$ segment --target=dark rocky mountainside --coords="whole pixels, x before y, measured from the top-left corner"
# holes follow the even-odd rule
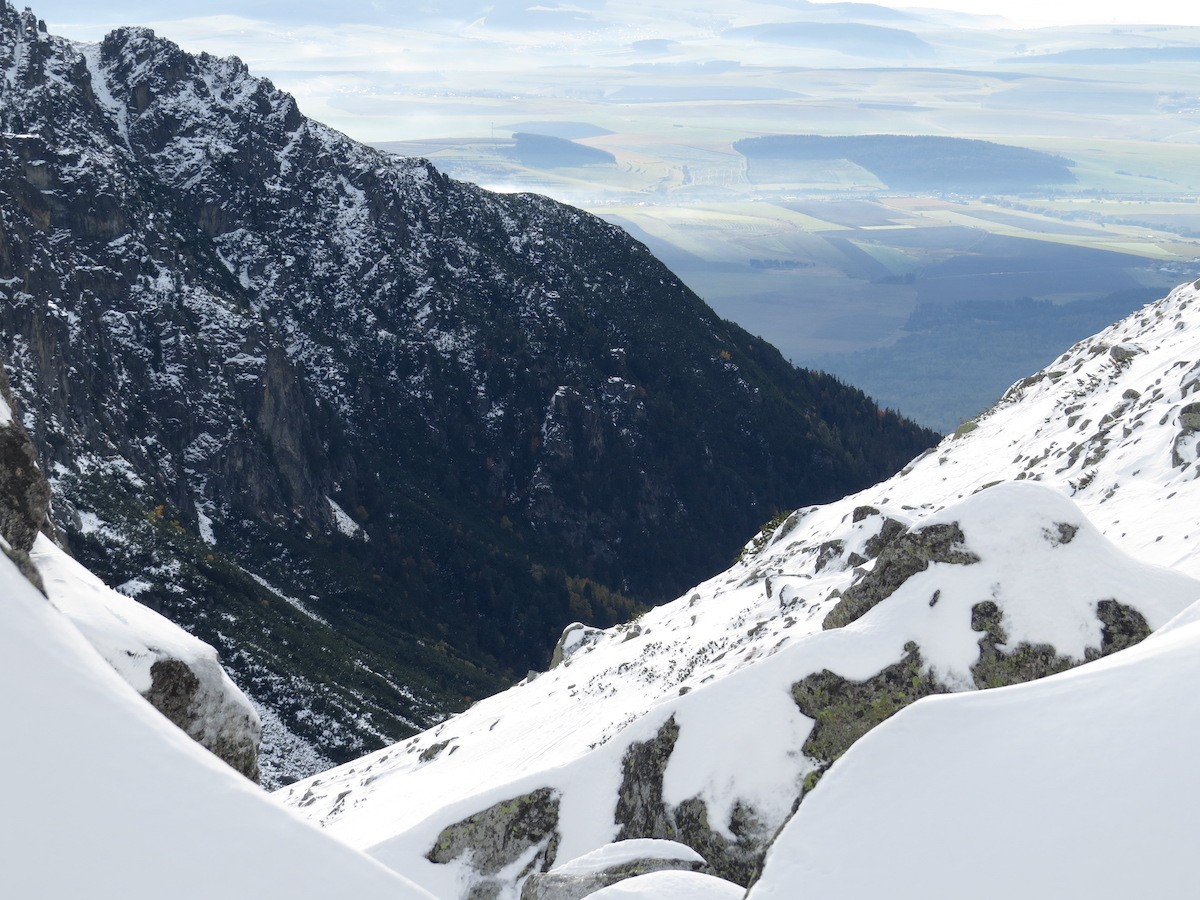
[[[0,350],[53,490],[52,518],[76,556],[111,583],[219,647],[234,678],[263,707],[267,778],[343,760],[436,721],[545,658],[563,626],[576,618],[604,625],[672,596],[721,567],[763,520],[782,509],[833,499],[893,472],[934,439],[831,378],[792,368],[773,348],[716,316],[638,243],[596,218],[537,196],[498,196],[445,178],[423,160],[388,157],[302,116],[293,100],[234,60],[190,55],[145,29],[119,29],[94,46],[51,37],[31,12],[0,9]]]

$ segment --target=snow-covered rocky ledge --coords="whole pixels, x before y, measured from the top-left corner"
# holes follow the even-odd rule
[[[126,681],[164,715],[205,748],[254,781],[258,778],[257,758],[262,729],[256,710],[223,670],[215,650],[149,608],[108,588],[43,535],[39,535],[30,555],[51,603],[60,610]]]

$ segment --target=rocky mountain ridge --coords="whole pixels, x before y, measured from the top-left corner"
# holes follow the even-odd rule
[[[145,29],[119,28],[98,44],[78,45],[49,35],[34,15],[0,8],[0,350],[54,492],[53,519],[75,554],[114,587],[181,622],[221,651],[235,678],[265,713],[269,777],[313,771],[429,725],[543,660],[559,631],[573,617],[611,624],[678,592],[734,553],[744,534],[782,508],[834,497],[890,472],[932,438],[832,379],[792,368],[774,349],[718,318],[645,250],[611,225],[539,197],[496,195],[449,180],[423,161],[385,156],[303,117],[294,101],[232,59],[190,55]]]
[[[935,711],[1010,708],[986,690],[1054,676],[1020,688],[1042,705],[1070,695],[1088,707],[1105,700],[1088,686],[1130,674],[1118,693],[1122,710],[1152,701],[1139,693],[1142,674],[1182,664],[1182,630],[1140,655],[1128,650],[1200,600],[1198,441],[1195,423],[1200,283],[1185,286],[1065,353],[1045,370],[1013,386],[1000,404],[886,481],[834,503],[802,508],[755,538],[732,569],[629,624],[605,630],[575,624],[562,635],[555,667],[411,740],[287,788],[277,795],[289,806],[443,897],[536,898],[538,882],[569,861],[631,838],[671,838],[701,853],[708,872],[745,888],[762,879],[749,896],[794,896],[802,880],[829,860],[804,845],[815,834],[847,835],[827,824],[840,814],[828,804],[808,806],[851,758],[885,759],[889,739],[913,741],[899,723],[933,721],[949,734],[955,721]],[[1154,814],[1158,799],[1130,787],[1121,794],[1140,828],[1153,820],[1154,844],[1179,845],[1181,819]],[[1071,742],[1079,773],[1061,768],[1039,789],[1071,798],[1098,791],[1085,742]],[[1073,849],[1054,864],[1037,855],[1007,860],[1004,884],[1044,872],[1067,884],[1080,857]],[[765,854],[798,805],[796,840]],[[1128,827],[1098,810],[1080,834]],[[919,883],[943,883],[938,861],[908,845],[928,869]],[[1190,701],[1170,728],[1194,732],[1200,722]],[[987,818],[957,781],[960,815]],[[1125,728],[1119,716],[1086,733],[1116,734]],[[852,800],[869,819],[879,791]],[[924,731],[924,754],[936,757],[937,731]],[[1168,864],[1176,879],[1187,854]],[[1176,758],[1149,746],[1146,758]],[[846,884],[870,881],[842,872]],[[1166,778],[1187,780],[1177,765]],[[860,742],[876,751],[855,755]]]

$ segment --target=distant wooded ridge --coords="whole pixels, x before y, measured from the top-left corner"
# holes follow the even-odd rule
[[[786,180],[786,172],[781,172],[780,161],[806,162],[844,159],[869,171],[891,189],[951,192],[1018,191],[1044,185],[1073,183],[1076,177],[1070,170],[1074,163],[1067,158],[1031,149],[980,140],[937,136],[876,134],[851,136],[775,135],[743,139],[734,143],[733,148],[747,158],[751,180],[764,181],[764,172],[755,172],[755,164],[770,161],[769,181]]]

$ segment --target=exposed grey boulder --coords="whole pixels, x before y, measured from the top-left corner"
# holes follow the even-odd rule
[[[733,841],[713,828],[709,822],[707,805],[698,797],[689,798],[673,808],[663,799],[663,777],[681,729],[672,716],[652,740],[631,744],[622,760],[623,774],[614,816],[620,827],[619,839],[648,838],[675,840],[693,848],[708,861],[708,873],[744,885],[749,885],[759,867],[768,842],[771,836],[752,807],[739,802],[734,808],[728,828],[734,837]]]
[[[1125,364],[1129,362],[1138,355],[1144,352],[1141,348],[1131,344],[1120,344],[1110,348],[1109,353],[1112,359],[1119,364]]]
[[[550,668],[555,668],[568,660],[573,654],[602,639],[605,634],[603,630],[576,622],[565,628],[553,651]]]

